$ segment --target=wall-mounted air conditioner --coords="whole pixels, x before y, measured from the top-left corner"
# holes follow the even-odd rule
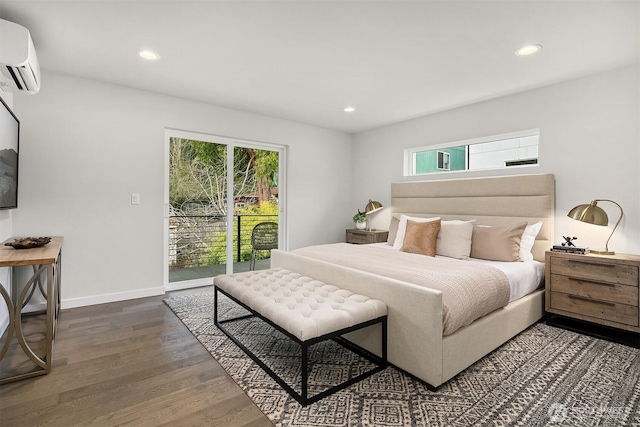
[[[11,88],[28,93],[33,94],[37,93],[40,88],[40,69],[34,46],[29,31],[25,28],[12,22],[0,19],[0,70],[2,74],[0,77],[0,88],[5,91]]]

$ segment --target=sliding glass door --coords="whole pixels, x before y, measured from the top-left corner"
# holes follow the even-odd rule
[[[285,147],[180,131],[166,130],[166,150],[167,164],[165,206],[166,278],[165,283],[168,290],[211,284],[211,278],[219,274],[269,268],[270,249],[279,248],[284,240],[284,198],[283,183]]]

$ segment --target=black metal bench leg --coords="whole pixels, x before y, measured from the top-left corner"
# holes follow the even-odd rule
[[[385,317],[382,321],[382,360],[385,365],[386,366],[388,362],[387,355],[387,317]]]
[[[218,325],[218,289],[216,286],[214,289],[214,323],[217,327]]]
[[[308,399],[308,346],[304,342],[301,346],[302,354],[302,382],[301,386],[302,398],[302,406],[307,405]]]

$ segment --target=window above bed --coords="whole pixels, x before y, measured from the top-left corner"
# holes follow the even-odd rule
[[[404,176],[417,176],[426,174],[460,172],[472,170],[510,169],[517,167],[530,167],[538,165],[539,129],[524,131],[428,146],[413,148],[404,150]]]

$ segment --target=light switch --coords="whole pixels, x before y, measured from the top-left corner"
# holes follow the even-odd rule
[[[131,204],[134,205],[139,205],[140,203],[140,194],[136,193],[132,193],[131,196]]]

